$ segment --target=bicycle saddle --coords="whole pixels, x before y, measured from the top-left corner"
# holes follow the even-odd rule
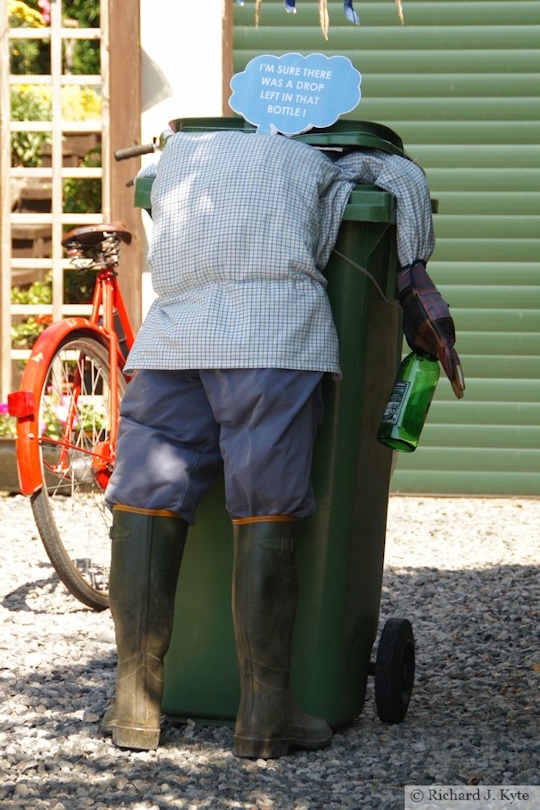
[[[73,229],[66,233],[62,241],[63,247],[68,247],[69,243],[76,242],[84,246],[90,246],[95,245],[103,241],[107,236],[114,236],[126,244],[130,244],[132,235],[126,226],[120,221],[98,224],[79,227]]]

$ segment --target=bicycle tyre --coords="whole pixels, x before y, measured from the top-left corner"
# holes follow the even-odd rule
[[[37,528],[48,556],[59,578],[74,597],[93,610],[103,610],[109,606],[108,586],[110,563],[110,545],[109,532],[111,516],[104,503],[104,489],[96,479],[92,464],[97,457],[95,448],[108,438],[110,383],[109,354],[105,339],[102,344],[93,333],[78,332],[67,335],[43,360],[47,369],[43,384],[34,392],[39,409],[39,450],[42,485],[31,497],[31,504]],[[126,382],[119,368],[117,397],[119,404],[125,390]]]

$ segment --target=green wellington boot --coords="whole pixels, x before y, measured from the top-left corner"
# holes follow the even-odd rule
[[[188,527],[188,523],[174,513],[165,511],[142,510],[116,505],[113,510],[113,524],[111,529],[112,553],[110,579],[110,607],[114,622],[118,657],[115,703],[106,711],[102,721],[102,731],[112,735],[113,743],[120,747],[149,750],[157,748],[159,743],[161,707],[163,691],[163,660],[169,646],[173,623],[176,585]]]
[[[241,698],[234,731],[233,752],[238,757],[261,758],[277,758],[287,753],[290,748],[318,749],[328,745],[332,736],[331,728],[324,719],[308,715],[296,706],[290,687],[291,650],[298,595],[295,548],[296,520],[269,520],[234,524],[233,618],[241,684]]]

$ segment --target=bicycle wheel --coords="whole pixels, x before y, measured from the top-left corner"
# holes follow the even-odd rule
[[[110,545],[109,532],[111,517],[104,504],[104,488],[108,479],[110,374],[108,349],[92,336],[79,333],[65,337],[49,358],[44,383],[34,392],[39,408],[39,452],[43,485],[30,498],[37,527],[47,553],[59,577],[71,593],[88,607],[101,611],[109,605],[108,586],[110,563]],[[118,404],[123,396],[126,383],[120,370],[118,377]]]

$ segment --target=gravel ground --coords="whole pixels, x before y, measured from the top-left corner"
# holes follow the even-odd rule
[[[277,761],[239,760],[231,755],[231,729],[166,725],[162,744],[156,752],[121,751],[100,735],[99,718],[113,693],[115,656],[110,612],[94,613],[81,606],[58,581],[38,540],[29,504],[22,496],[0,497],[1,544],[0,639],[0,808],[76,810],[122,807],[144,810],[167,808],[222,808],[301,810],[341,808],[403,808],[404,785],[539,785],[539,570],[540,500],[391,497],[389,507],[389,523],[380,619],[405,615],[413,624],[418,654],[414,694],[404,723],[392,726],[382,724],[376,714],[371,677],[364,712],[350,727],[335,735],[331,748],[318,752],[298,752]]]

